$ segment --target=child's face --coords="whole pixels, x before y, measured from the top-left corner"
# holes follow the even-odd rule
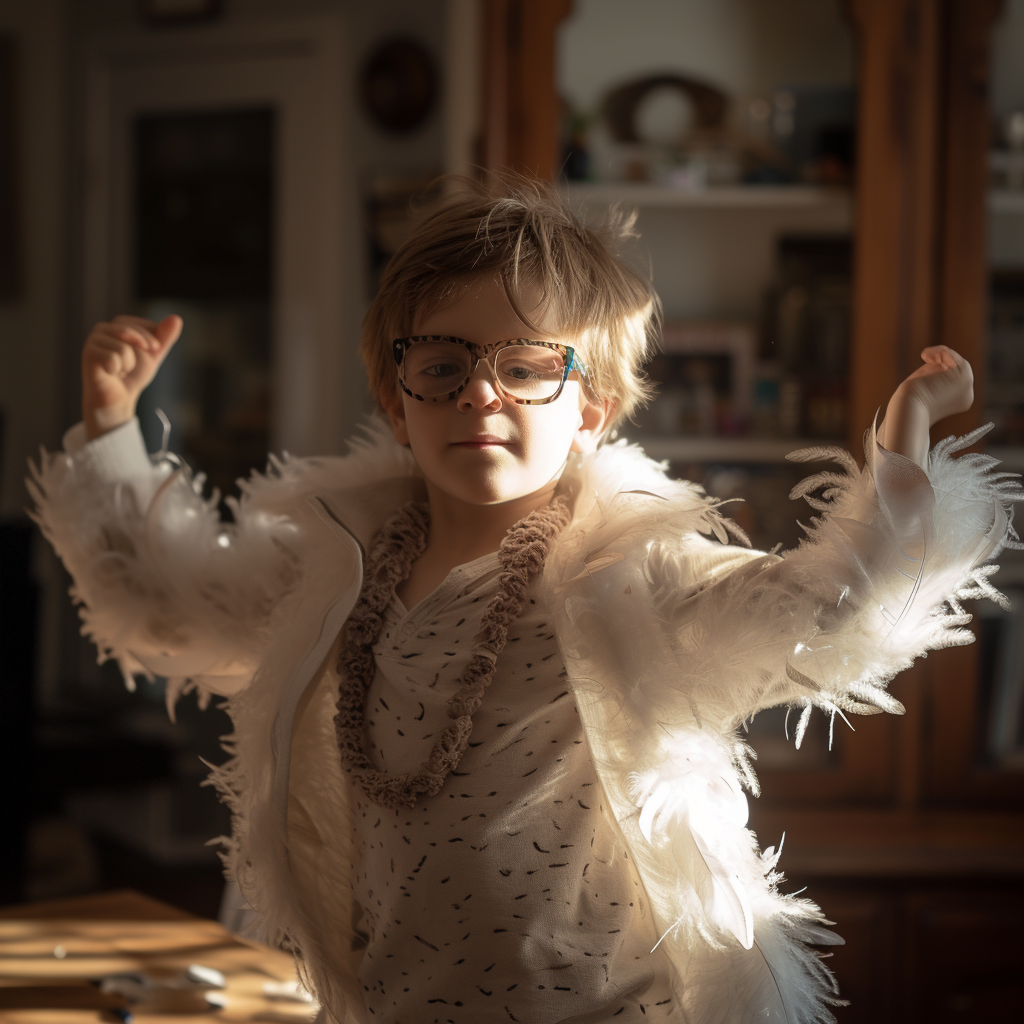
[[[573,373],[557,399],[544,405],[519,405],[500,396],[484,360],[457,398],[445,401],[419,401],[403,393],[395,396],[389,414],[397,441],[410,446],[430,490],[435,489],[456,500],[475,505],[490,505],[544,493],[560,475],[569,452],[593,449],[611,412],[611,402],[591,402]],[[455,301],[414,322],[413,334],[455,336],[481,345],[518,338],[557,340],[552,334],[527,327],[514,311],[499,280],[489,277],[474,279]]]

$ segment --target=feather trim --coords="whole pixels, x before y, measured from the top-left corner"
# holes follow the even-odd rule
[[[386,424],[373,422],[351,443],[349,455],[339,458],[270,458],[266,471],[239,482],[240,497],[225,499],[235,521],[223,524],[217,510],[218,495],[203,498],[201,475],[194,477],[175,456],[155,455],[143,474],[118,481],[103,480],[90,471],[88,460],[73,454],[42,452],[38,465],[30,463],[29,492],[36,506],[30,513],[72,574],[71,598],[79,607],[83,632],[97,645],[99,662],[115,659],[130,690],[137,675],[167,677],[169,711],[178,697],[195,689],[205,701],[211,692],[228,695],[247,685],[282,623],[287,621],[290,598],[300,590],[308,560],[317,556],[309,549],[315,518],[304,502],[310,495],[336,492],[340,484],[356,481],[371,488],[380,480],[413,476],[416,470],[410,455],[395,444]]]
[[[678,699],[660,691],[653,701],[659,723],[667,728],[694,718],[721,731],[731,731],[761,708],[783,703],[802,710],[796,741],[800,742],[812,705],[831,715],[903,710],[886,692],[886,683],[926,651],[972,642],[961,601],[982,596],[1005,603],[989,580],[996,567],[983,563],[1004,548],[1021,546],[1012,525],[1012,503],[1024,500],[1018,477],[996,471],[997,461],[983,455],[951,456],[980,435],[942,442],[931,453],[928,476],[907,460],[881,449],[870,436],[866,469],[857,471],[848,455],[829,448],[796,453],[799,459],[834,457],[847,467],[846,475],[829,472],[812,476],[793,490],[801,496],[823,487],[832,496],[818,502],[826,514],[813,518],[801,546],[781,557],[713,543],[698,533],[718,534],[711,524],[723,525],[718,507],[697,490],[676,492],[672,501],[625,505],[623,496],[597,503],[605,519],[599,523],[572,524],[570,535],[587,537],[579,571],[566,573],[561,601],[569,600],[577,621],[593,615],[615,622],[615,641],[602,644],[625,678],[665,680]],[[586,572],[612,550],[625,560],[598,573]],[[651,718],[639,700],[629,701],[629,714]],[[650,621],[664,623],[662,636],[651,636]],[[651,704],[647,687],[635,692]],[[631,567],[642,560],[642,573]]]

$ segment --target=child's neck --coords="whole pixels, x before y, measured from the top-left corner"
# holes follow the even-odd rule
[[[411,609],[440,585],[453,568],[497,551],[511,527],[532,512],[549,504],[554,496],[557,482],[553,481],[547,488],[524,497],[493,505],[470,505],[435,492],[428,484],[431,517],[426,548],[413,565],[409,577],[397,587],[397,595],[407,609]]]

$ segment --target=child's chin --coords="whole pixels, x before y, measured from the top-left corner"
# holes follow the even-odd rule
[[[507,485],[503,487],[500,482],[489,482],[476,486],[464,486],[459,487],[455,496],[468,504],[482,506],[492,506],[514,501],[522,498],[532,493],[531,489]]]

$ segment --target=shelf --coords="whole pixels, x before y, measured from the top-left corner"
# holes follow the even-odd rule
[[[652,459],[678,462],[744,464],[764,464],[785,463],[787,454],[801,448],[841,443],[802,438],[768,438],[672,437],[649,437],[632,438]]]
[[[723,186],[697,190],[628,182],[570,183],[565,189],[566,196],[573,204],[625,202],[640,207],[662,208],[791,210],[796,209],[835,209],[847,212],[852,210],[852,193],[848,189],[801,185],[779,186]]]
[[[1024,192],[1004,189],[991,189],[988,194],[988,208],[991,213],[1002,214],[1024,214]]]

